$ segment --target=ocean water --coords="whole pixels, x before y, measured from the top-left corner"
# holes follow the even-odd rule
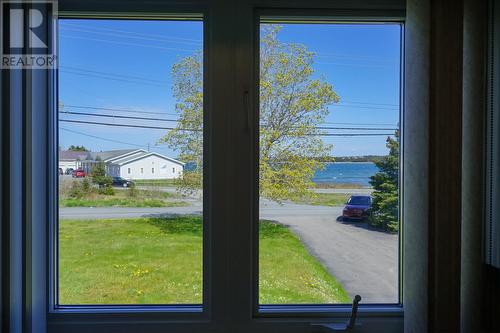
[[[369,181],[371,176],[378,172],[378,169],[374,163],[368,162],[343,162],[339,163],[327,163],[323,170],[317,170],[312,180],[316,183],[331,183],[354,184],[364,186],[370,186]]]

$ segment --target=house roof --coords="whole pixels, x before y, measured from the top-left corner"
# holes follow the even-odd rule
[[[180,165],[184,166],[186,164],[185,163],[158,153],[154,152],[150,152],[142,151],[140,153],[134,154],[127,157],[126,158],[114,161],[111,163],[117,164],[121,166],[133,162],[137,160],[151,156],[156,156],[167,160]]]
[[[75,151],[59,150],[59,160],[69,160],[73,161],[80,160],[85,160],[88,158],[89,152],[85,151]]]
[[[124,149],[120,150],[115,150],[96,152],[91,152],[89,155],[89,159],[94,160],[99,160],[107,162],[107,161],[115,159],[125,155],[128,155],[135,152],[144,151],[141,149]]]
[[[180,165],[184,166],[185,163],[158,153],[154,152],[149,152],[145,150],[141,149],[124,149],[120,150],[116,150],[96,152],[78,152],[81,156],[78,158],[81,160],[91,161],[95,161],[99,160],[107,163],[111,163],[119,165],[124,165],[131,162],[135,161],[139,159],[154,155]],[[60,153],[60,160],[61,158],[61,151]],[[69,151],[68,153],[74,153]]]

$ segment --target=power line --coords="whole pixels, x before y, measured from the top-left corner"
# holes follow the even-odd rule
[[[175,122],[179,122],[177,121],[179,120],[175,119],[155,118],[149,117],[125,116],[121,115],[97,114],[93,113],[78,112],[64,111],[59,112],[63,114],[81,115],[85,116],[104,117],[111,118],[126,119],[147,120],[156,121]]]
[[[63,122],[75,123],[86,124],[101,125],[105,126],[124,127],[135,128],[152,129],[173,130],[179,128],[171,127],[167,127],[151,126],[143,125],[121,124],[105,123],[99,122],[87,121],[75,120],[61,119],[58,121]],[[182,128],[181,130],[197,132],[201,131],[202,130],[196,129],[188,129]]]
[[[352,104],[376,105],[386,106],[390,106],[399,107],[399,104],[381,103],[370,102],[366,102],[352,101],[348,100],[346,101],[340,101],[342,102]]]
[[[154,112],[138,110],[129,109],[117,108],[112,108],[100,107],[81,105],[64,105],[64,107],[67,107],[81,109],[91,109],[95,110],[114,111],[125,112],[132,113],[153,114],[169,115],[173,115],[177,116],[179,114],[160,112]]]
[[[62,111],[59,113],[66,114],[97,117],[113,118],[122,119],[132,119],[139,120],[156,121],[175,122],[179,121],[176,119],[155,118],[151,117],[124,116],[122,115],[97,114],[93,113],[77,112],[66,111]],[[327,130],[367,130],[371,131],[390,130],[397,130],[397,128],[371,128],[363,127],[365,128],[355,127],[337,127],[319,126],[315,126],[314,129]],[[260,126],[266,126],[265,124]]]
[[[122,124],[118,124],[98,122],[77,120],[60,119],[59,121],[63,122],[98,125],[116,127],[137,128],[165,130],[170,130],[179,129],[179,128],[170,127],[150,126],[142,125]],[[395,133],[319,133],[317,134],[302,134],[305,136],[348,136],[352,137],[357,136],[391,136]],[[191,129],[181,128],[179,130],[190,131],[202,131],[197,129]]]
[[[73,71],[80,71],[86,73],[93,73],[101,75],[104,75],[112,77],[118,77],[136,80],[146,81],[148,82],[164,84],[169,83],[168,81],[164,80],[157,80],[143,77],[128,75],[127,75],[105,72],[94,70],[87,69],[79,67],[69,66],[59,66],[59,68],[68,69],[72,70]]]
[[[203,40],[195,39],[178,37],[168,36],[156,34],[145,33],[141,33],[125,30],[115,29],[100,27],[84,27],[82,28],[82,26],[77,24],[67,22],[63,22],[61,26],[67,25],[80,28],[80,29],[88,29],[100,31],[107,31],[123,33],[141,36],[153,37],[162,38],[175,39],[183,41],[190,41],[194,43],[201,43],[202,41]]]
[[[129,35],[125,35],[111,32],[102,32],[94,31],[86,29],[78,28],[64,28],[64,32],[65,31],[81,32],[114,37],[126,38],[130,38],[148,41],[155,41],[159,42],[162,41],[171,43],[175,43],[179,44],[200,46],[201,43],[198,43],[186,41],[177,41],[172,39],[160,37],[153,38],[147,37],[130,35],[127,31]]]
[[[343,104],[340,103],[336,104],[332,104],[329,106],[342,107],[354,108],[365,109],[369,109],[374,110],[372,109],[381,110],[400,110],[397,108],[381,107],[377,107],[358,105],[353,105],[342,103]]]
[[[142,147],[147,147],[147,145],[141,145],[127,142],[116,140],[105,138],[77,131],[68,129],[67,128],[59,127],[59,129],[76,134],[98,139],[111,142],[129,145],[131,146]]]
[[[132,83],[136,84],[153,86],[160,87],[166,87],[163,85],[154,83],[137,81],[125,79],[117,78],[115,78],[98,74],[86,73],[82,73],[75,71],[61,69],[60,72],[70,74],[97,78],[110,80],[123,82]]]
[[[129,113],[153,114],[156,115],[170,115],[177,116],[179,115],[174,113],[160,112],[150,112],[146,111],[129,109],[119,108],[111,108],[83,105],[64,104],[64,108],[87,109],[93,110],[114,111]],[[396,126],[389,128],[381,128],[381,130],[397,130],[397,124],[387,123],[369,123],[335,122],[325,121],[324,124],[337,125],[345,125],[368,126]],[[132,117],[131,119],[151,120],[170,121],[177,121],[179,120],[160,118],[138,117]],[[91,113],[77,112],[64,111],[59,111],[62,113],[77,114],[97,116],[100,114]],[[111,115],[116,118],[123,116]],[[358,128],[351,128],[354,129],[364,129],[360,127]]]
[[[358,67],[377,68],[392,68],[397,66],[381,65],[377,65],[353,63],[345,63],[331,62],[315,61],[316,64],[325,65],[347,66],[354,67]]]
[[[348,125],[367,126],[398,126],[397,124],[387,123],[361,123],[343,122],[332,122],[326,121],[321,123],[324,123],[322,124],[339,125]]]
[[[394,63],[395,61],[389,58],[379,57],[371,55],[357,55],[347,54],[335,53],[321,52],[313,51],[318,57],[333,58],[337,58],[351,60],[351,59],[355,60],[370,61],[386,63]],[[396,59],[397,62],[400,59]]]
[[[175,51],[188,52],[192,53],[196,51],[197,50],[191,49],[173,48],[157,46],[144,44],[135,43],[127,42],[115,41],[88,37],[72,36],[64,34],[60,34],[61,37],[65,38],[69,38],[86,40],[102,42],[107,43],[111,43],[125,45],[141,47],[151,48],[163,50],[168,51]]]

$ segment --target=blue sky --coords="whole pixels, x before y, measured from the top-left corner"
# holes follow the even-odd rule
[[[62,111],[120,116],[144,117],[176,120],[175,101],[172,96],[171,66],[184,57],[192,54],[202,47],[203,31],[202,22],[170,21],[83,20],[61,20],[59,25],[60,37],[60,59],[59,98]],[[333,24],[287,24],[279,34],[281,41],[302,43],[310,50],[316,52],[315,75],[320,76],[330,83],[340,97],[340,103],[330,106],[325,126],[348,127],[395,128],[399,120],[400,26],[395,24],[359,25]],[[156,143],[166,130],[102,126],[60,122],[60,146],[65,149],[70,145],[83,145],[95,151],[130,148],[148,148],[175,157],[177,152]],[[333,144],[332,156],[386,154],[385,136],[357,137],[324,137],[325,141]],[[152,121],[95,117],[90,115],[61,114],[60,118],[69,120],[157,126],[165,127],[174,126],[174,122]],[[331,130],[336,133],[386,133],[394,131]]]

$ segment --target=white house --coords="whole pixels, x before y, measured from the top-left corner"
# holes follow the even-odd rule
[[[173,179],[182,176],[184,168],[184,163],[156,152],[151,152],[141,149],[133,150],[119,150],[99,152],[90,152],[86,160],[82,162],[82,167],[88,174],[95,164],[103,162],[106,166],[108,176],[118,176],[123,178],[132,180],[137,179]]]
[[[73,170],[77,169],[81,167],[81,161],[88,159],[87,158],[88,152],[84,151],[69,151],[59,150],[59,156],[58,167],[62,169],[64,173],[68,169],[73,169]]]

